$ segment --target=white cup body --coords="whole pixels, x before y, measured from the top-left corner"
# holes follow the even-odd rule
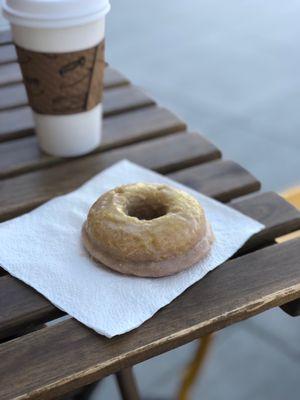
[[[38,140],[41,147],[45,152],[56,156],[69,157],[82,155],[88,153],[100,145],[102,134],[102,104],[99,104],[92,109],[81,113],[62,115],[50,115],[40,114],[33,111],[34,118]],[[103,40],[105,35],[105,15],[100,18],[77,26],[53,28],[28,27],[20,25],[12,24],[12,31],[14,42],[19,46],[29,50],[47,53],[57,53],[70,52],[82,50],[95,46]]]
[[[86,154],[90,152],[100,145],[102,132],[101,126],[102,104],[99,104],[91,110],[70,115],[48,115],[33,113],[38,141],[41,148],[49,154],[64,157],[72,157]]]

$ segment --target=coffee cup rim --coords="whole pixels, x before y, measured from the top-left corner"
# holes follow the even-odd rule
[[[105,16],[110,11],[110,5],[109,0],[97,1],[97,7],[95,7],[95,1],[91,0],[91,7],[86,7],[89,2],[85,2],[84,13],[75,12],[79,10],[78,9],[71,13],[67,8],[72,7],[72,4],[78,6],[78,0],[60,1],[53,2],[58,8],[51,6],[51,12],[47,14],[47,5],[51,2],[40,2],[41,7],[37,10],[29,7],[28,11],[24,11],[24,2],[23,5],[23,9],[17,9],[15,0],[4,0],[2,6],[3,15],[8,19],[11,24],[27,27],[36,28],[44,28],[51,29],[67,27],[78,26],[95,21]],[[27,0],[30,6],[31,0]]]

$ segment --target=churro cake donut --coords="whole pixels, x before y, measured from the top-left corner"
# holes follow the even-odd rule
[[[118,187],[105,193],[94,203],[90,209],[82,230],[82,236],[84,245],[89,254],[96,260],[121,273],[145,277],[161,277],[177,273],[191,266],[205,257],[210,250],[214,237],[210,226],[206,219],[203,209],[196,199],[182,191],[163,184],[152,184],[136,183]]]

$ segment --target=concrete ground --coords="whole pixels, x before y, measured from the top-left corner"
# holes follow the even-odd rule
[[[184,118],[192,129],[202,132],[223,150],[224,156],[240,162],[262,180],[265,189],[281,190],[299,181],[300,157],[300,120],[298,106],[300,91],[299,63],[300,3],[296,0],[284,1],[236,0],[155,0],[149,1],[128,0],[114,1],[108,18],[107,59],[111,62],[162,104],[173,110]]]
[[[280,191],[295,184],[300,184],[300,116],[299,111],[300,77],[299,73],[300,3],[296,0],[283,1],[235,0],[163,0],[142,1],[138,0],[115,1],[107,23],[107,58],[110,63],[121,70],[162,104],[180,115],[188,122],[191,129],[200,131],[223,150],[224,157],[237,161],[261,179],[264,189]],[[267,400],[298,399],[300,394],[299,384],[300,364],[300,319],[293,319],[276,309],[228,328],[216,334],[215,342],[202,374],[194,389],[192,400]],[[136,366],[135,369],[143,398],[153,399],[174,399],[183,369],[194,351],[195,342]],[[106,378],[91,399],[120,399],[113,378]]]

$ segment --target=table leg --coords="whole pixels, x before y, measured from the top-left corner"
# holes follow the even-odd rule
[[[117,372],[116,375],[117,383],[121,394],[122,400],[140,400],[140,396],[139,395],[137,386],[132,367],[130,367]]]

